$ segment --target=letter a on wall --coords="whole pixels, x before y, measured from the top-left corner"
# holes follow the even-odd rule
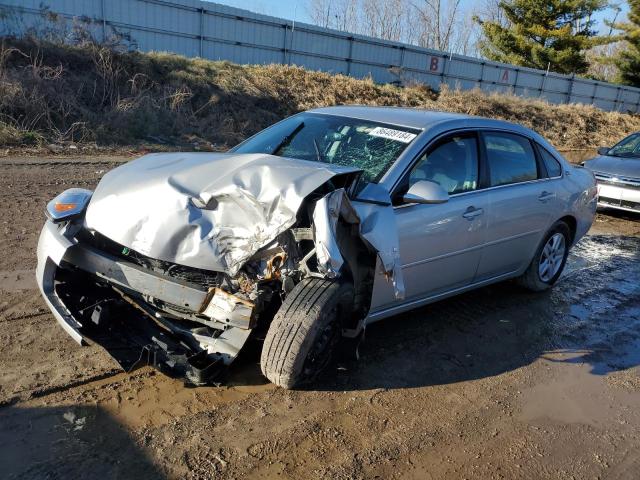
[[[505,69],[502,74],[501,77],[501,82],[506,83],[510,82],[509,81],[509,70]]]

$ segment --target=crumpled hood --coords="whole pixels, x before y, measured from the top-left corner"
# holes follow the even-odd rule
[[[297,212],[304,198],[337,174],[356,173],[357,169],[279,157],[263,154],[161,153],[147,155],[108,172],[98,184],[86,212],[85,225],[112,240],[146,256],[192,267],[226,272],[232,276],[256,252],[295,223]]]
[[[600,156],[585,162],[585,167],[595,172],[599,172],[615,176],[625,177],[640,178],[640,159],[636,158],[622,158],[610,156]]]

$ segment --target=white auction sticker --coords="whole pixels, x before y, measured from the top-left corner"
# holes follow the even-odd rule
[[[373,136],[385,138],[398,141],[404,143],[410,143],[417,135],[409,132],[401,131],[393,129],[381,127],[377,127],[367,133]]]

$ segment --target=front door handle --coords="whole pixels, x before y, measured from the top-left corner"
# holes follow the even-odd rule
[[[483,214],[483,209],[481,208],[476,208],[470,205],[462,216],[468,220],[472,220],[476,217]]]
[[[543,191],[538,198],[538,200],[542,202],[546,202],[556,197],[556,194],[551,192]]]

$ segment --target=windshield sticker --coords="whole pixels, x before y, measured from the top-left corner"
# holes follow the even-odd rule
[[[389,139],[397,141],[404,143],[410,143],[417,135],[412,133],[393,129],[381,127],[377,127],[367,133],[372,136],[380,137]]]

